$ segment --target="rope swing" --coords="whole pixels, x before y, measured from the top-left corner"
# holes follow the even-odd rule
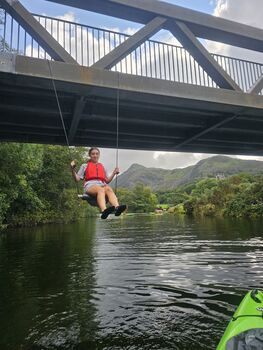
[[[58,109],[61,122],[64,133],[65,138],[69,155],[70,162],[72,159],[72,154],[70,148],[70,146],[66,129],[63,116],[61,107],[57,91],[53,75],[51,65],[49,60],[47,60],[49,68],[50,74],[51,79],[54,92]],[[77,182],[75,182],[75,184],[77,195],[79,195],[79,188]]]
[[[61,122],[63,129],[66,141],[66,143],[68,147],[70,155],[71,155],[70,151],[70,147],[68,137],[66,130],[63,116],[61,108],[60,103],[58,96],[56,87],[52,71],[50,62],[51,61],[47,60],[50,72],[50,74],[52,82],[53,88],[55,95],[58,109],[61,121]]]
[[[119,164],[119,121],[120,103],[120,75],[118,71],[118,82],[117,89],[116,108],[116,161],[115,159],[116,168],[118,168]],[[115,192],[117,195],[118,183],[118,174],[116,174],[115,183]]]
[[[51,79],[54,92],[58,109],[61,122],[66,142],[66,143],[69,153],[70,160],[72,160],[72,156],[68,137],[65,125],[62,111],[59,99],[55,82],[50,62],[50,60],[47,60],[48,65],[50,73],[50,77]],[[118,168],[119,164],[119,116],[120,104],[119,77],[119,73],[117,73],[118,78],[118,82],[116,96],[116,143],[115,164],[116,162],[115,167]],[[85,194],[85,198],[88,202],[89,204],[93,206],[97,206],[97,203],[96,198]],[[117,193],[118,185],[118,174],[116,174],[115,183],[115,193]],[[79,194],[79,189],[77,184],[75,181],[76,185],[77,194]]]

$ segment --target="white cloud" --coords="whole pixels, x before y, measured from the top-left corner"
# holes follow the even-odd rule
[[[225,12],[227,12],[228,6],[228,2],[224,0],[220,0],[216,1],[216,7],[214,11],[213,15],[220,17],[226,17],[223,15],[221,15]]]
[[[262,0],[248,0],[250,1],[244,0],[217,0],[215,9],[213,15],[224,18],[245,24],[260,28],[263,28],[262,17],[263,5]]]
[[[158,160],[160,156],[166,155],[168,152],[156,151],[155,151],[153,155],[154,160]]]
[[[55,18],[71,22],[75,22],[76,24],[77,20],[75,14],[76,13],[69,11],[71,12],[68,12],[61,16],[56,16]]]
[[[246,156],[238,155],[240,156],[236,156],[236,158],[241,159],[254,160],[263,161],[263,157],[257,156]]]
[[[249,25],[258,28],[263,28],[262,14],[263,12],[263,0],[216,0],[216,5],[213,14],[215,16],[227,19]],[[212,42],[207,40],[207,47],[210,52],[216,53],[233,57],[241,58],[258,62],[263,63],[263,54],[257,52],[236,47],[220,43]]]
[[[123,32],[126,34],[131,36],[131,35],[135,34],[138,30],[137,28],[133,28],[130,27],[126,28]],[[120,29],[116,30],[119,31],[119,30]]]
[[[119,164],[121,172],[124,172],[131,164],[136,163],[140,164],[146,167],[153,167],[167,169],[183,168],[184,167],[195,164],[200,160],[213,156],[212,154],[191,153],[169,152],[143,151],[127,150],[119,150]],[[116,151],[113,149],[101,149],[101,160],[106,167],[110,172],[115,166],[115,161]]]

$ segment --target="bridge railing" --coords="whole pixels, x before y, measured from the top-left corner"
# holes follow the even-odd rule
[[[148,40],[112,68],[113,71],[178,82],[210,87],[217,88],[216,84],[207,74],[203,69],[183,47],[153,40]],[[129,35],[106,29],[102,29],[73,22],[63,19],[34,14],[35,17],[40,23],[72,56],[80,65],[89,67],[112,50],[129,37]],[[2,10],[0,20],[0,51],[9,51],[16,52],[22,55],[45,59],[50,59],[50,57],[42,47],[6,12]],[[233,79],[240,87],[243,91],[247,91],[263,73],[263,64],[225,56],[216,54],[211,54],[220,65]]]

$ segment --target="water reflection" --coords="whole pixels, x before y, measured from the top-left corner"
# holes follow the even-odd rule
[[[95,221],[91,221],[72,225],[63,226],[61,225],[40,227],[30,230],[23,229],[16,232],[9,232],[1,236],[0,251],[0,264],[1,282],[0,289],[1,299],[0,303],[1,319],[1,341],[4,349],[17,349],[20,344],[24,344],[24,348],[30,348],[34,343],[36,348],[46,349],[57,348],[67,348],[73,344],[77,344],[82,336],[95,340],[97,327],[95,314],[96,310],[93,302],[95,278],[93,249],[95,238]]]
[[[263,258],[262,221],[206,219],[195,220],[184,217],[143,215],[103,221],[84,221],[77,224],[45,227],[6,233],[0,237],[0,269],[1,279],[0,322],[5,325],[0,331],[0,346],[6,349],[174,349],[186,350],[214,349],[235,307],[246,289],[262,287]]]

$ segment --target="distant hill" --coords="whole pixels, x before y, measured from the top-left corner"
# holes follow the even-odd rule
[[[126,171],[118,177],[118,183],[119,187],[132,188],[137,183],[142,183],[145,185],[150,186],[153,190],[170,189],[186,183],[188,183],[201,178],[210,177],[222,176],[226,177],[232,175],[243,172],[256,174],[263,173],[263,162],[252,160],[242,160],[225,156],[215,156],[200,161],[195,165],[180,169],[169,170],[160,168],[148,168],[138,164],[134,164]]]

